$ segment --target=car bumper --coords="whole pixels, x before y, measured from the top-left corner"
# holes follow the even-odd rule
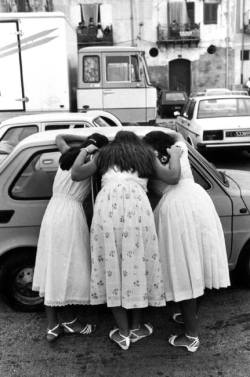
[[[231,143],[223,142],[217,142],[211,143],[213,142],[207,143],[197,143],[197,148],[200,152],[205,151],[212,149],[219,148],[221,149],[226,148],[242,149],[246,149],[250,150],[250,141],[245,141],[247,142],[233,142],[235,143],[229,142]]]

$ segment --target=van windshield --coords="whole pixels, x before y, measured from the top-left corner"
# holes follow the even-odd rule
[[[213,98],[200,101],[197,116],[198,119],[212,118],[219,117],[233,117],[246,116],[250,116],[250,97],[242,98],[226,97],[228,98]]]

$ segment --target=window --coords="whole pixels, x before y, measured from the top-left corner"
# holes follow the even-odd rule
[[[53,124],[51,125],[46,125],[45,128],[46,131],[51,130],[63,129],[67,129],[70,128],[70,124]]]
[[[96,118],[95,117],[94,122],[95,124],[100,127],[110,127],[108,126],[116,127],[117,125],[114,121],[108,118],[103,116],[100,116]]]
[[[218,99],[204,100],[200,101],[199,106],[197,117],[198,119],[207,118],[225,117],[242,116],[250,116],[250,98],[246,97],[247,98],[228,98]]]
[[[193,114],[195,105],[195,101],[191,101],[190,105],[187,112],[187,116],[190,121],[193,117]]]
[[[34,155],[18,175],[11,187],[10,191],[13,198],[26,200],[33,199],[49,199],[52,194],[52,188],[54,179],[58,166],[58,161],[61,154],[57,151],[50,151],[52,152],[39,153]]]
[[[244,50],[242,51],[241,49],[241,60],[250,60],[250,50]]]
[[[218,3],[204,3],[204,24],[217,24],[217,17]]]
[[[192,172],[194,179],[194,181],[206,190],[209,190],[211,187],[210,183],[208,183],[205,179],[200,173],[199,171],[198,173],[198,170],[194,168],[195,167],[191,165]]]
[[[100,82],[100,65],[99,56],[84,56],[83,59],[83,82],[86,83],[96,83]]]
[[[187,8],[187,12],[189,21],[190,24],[194,24],[195,22],[195,3],[193,2],[187,2],[186,4]]]
[[[7,141],[11,144],[13,145],[17,145],[20,141],[29,136],[33,134],[38,132],[38,126],[34,125],[28,126],[30,125],[23,125],[25,126],[16,127],[12,127],[7,130],[3,136],[1,140],[3,141]]]
[[[107,81],[115,82],[130,81],[129,60],[129,56],[107,56],[106,59],[106,77]]]

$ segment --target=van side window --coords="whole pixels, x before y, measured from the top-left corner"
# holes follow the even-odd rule
[[[192,172],[194,179],[194,181],[206,190],[210,189],[211,187],[210,183],[196,170],[194,166],[191,165]]]
[[[128,56],[106,56],[106,80],[110,82],[121,82],[125,81],[126,82],[130,81],[130,72],[129,68],[130,62],[130,57]]]
[[[25,126],[13,127],[9,128],[5,133],[1,139],[3,141],[7,141],[13,145],[17,145],[20,141],[29,136],[33,134],[38,132],[38,126],[36,125],[23,125]]]
[[[100,65],[99,56],[94,55],[88,56],[87,55],[83,57],[83,82],[86,83],[99,83],[100,81]]]
[[[52,188],[54,179],[58,166],[59,158],[61,154],[57,151],[36,154],[31,158],[24,168],[18,175],[11,186],[10,191],[11,196],[16,199],[24,200],[37,199],[49,199],[52,194]]]

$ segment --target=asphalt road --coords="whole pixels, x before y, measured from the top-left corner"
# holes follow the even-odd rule
[[[171,347],[167,341],[169,334],[181,332],[181,326],[173,323],[170,319],[170,308],[151,308],[146,310],[145,321],[150,321],[154,327],[154,335],[135,344],[127,351],[122,350],[108,339],[108,332],[113,327],[113,322],[110,312],[104,306],[79,308],[79,314],[83,321],[94,321],[98,326],[95,334],[88,336],[63,335],[52,347],[45,341],[45,313],[22,313],[13,311],[0,300],[0,337],[1,345],[0,354],[1,358],[0,377],[128,377],[213,377],[217,376],[230,377],[249,377],[250,359],[250,290],[235,285],[228,289],[206,293],[201,304],[200,313],[200,334],[201,346],[197,352],[193,354],[183,349]]]

